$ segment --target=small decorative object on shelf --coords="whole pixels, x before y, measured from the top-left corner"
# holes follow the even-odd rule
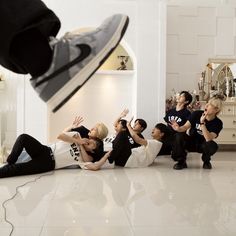
[[[118,70],[127,70],[127,65],[126,65],[129,59],[129,56],[119,55],[121,56],[117,56],[119,60],[120,59],[121,60],[120,65],[117,69]]]
[[[205,68],[206,68],[206,74],[205,72],[206,78],[206,90],[205,88],[206,96],[204,97],[211,97],[215,95],[213,94],[223,94],[227,99],[225,100],[231,101],[236,99],[236,58],[208,58],[208,63]]]
[[[234,87],[234,97],[236,97],[236,78],[233,79]]]
[[[228,99],[230,92],[230,77],[225,77],[226,85],[226,95]]]
[[[207,95],[205,91],[206,83],[205,79],[206,73],[206,71],[205,71],[201,73],[201,78],[200,76],[198,84],[199,96],[199,100],[202,101],[206,100],[207,99],[206,96]]]

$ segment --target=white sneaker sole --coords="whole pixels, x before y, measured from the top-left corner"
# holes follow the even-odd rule
[[[100,52],[80,71],[51,98],[47,103],[50,109],[54,112],[58,110],[77,92],[90,78],[105,61],[110,55],[118,45],[124,34],[127,28],[129,20],[127,16],[123,16],[119,26],[113,36]]]

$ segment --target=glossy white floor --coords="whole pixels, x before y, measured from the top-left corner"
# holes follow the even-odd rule
[[[55,171],[52,175],[43,177],[35,182],[22,187],[15,199],[6,204],[7,208],[7,218],[14,224],[15,228],[13,235],[20,236],[65,236],[128,236],[132,235],[143,236],[163,236],[190,236],[236,236],[236,158],[234,152],[218,152],[214,157],[212,170],[204,170],[199,157],[195,154],[190,156],[188,162],[189,168],[180,171],[171,169],[174,163],[170,158],[160,157],[152,167],[138,169],[127,169],[123,168],[103,170],[96,172],[81,170],[63,170]],[[0,203],[14,194],[16,186],[33,179],[39,175],[0,179]],[[11,227],[4,220],[3,209],[1,206],[0,215],[0,236],[10,235]]]

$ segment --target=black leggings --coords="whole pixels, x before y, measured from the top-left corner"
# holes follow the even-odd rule
[[[130,144],[128,135],[126,131],[123,131],[119,132],[113,142],[112,147],[112,151],[109,158],[108,159],[110,163],[113,163],[114,160],[115,164],[115,165],[124,167],[131,154],[131,144]]]
[[[0,178],[7,177],[24,175],[28,175],[46,172],[55,169],[55,161],[53,157],[51,149],[47,146],[42,144],[34,138],[26,134],[21,134],[17,139],[10,154],[7,159],[8,164],[0,168]],[[22,152],[24,148],[27,153],[28,153],[32,160],[28,162],[24,163],[15,163]]]

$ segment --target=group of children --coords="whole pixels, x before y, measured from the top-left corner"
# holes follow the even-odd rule
[[[85,169],[94,170],[98,170],[105,166],[136,167],[145,167],[151,165],[158,155],[170,155],[176,162],[173,168],[179,170],[187,168],[186,158],[188,151],[202,153],[203,169],[212,169],[211,160],[211,156],[215,154],[218,148],[217,144],[214,140],[219,134],[223,127],[223,123],[217,116],[221,110],[222,106],[222,100],[217,97],[211,98],[206,104],[204,110],[199,110],[191,112],[188,110],[188,106],[192,101],[192,96],[186,91],[182,91],[177,98],[177,106],[167,112],[164,118],[167,124],[159,123],[154,127],[151,134],[152,139],[145,139],[141,133],[146,129],[147,125],[143,119],[136,119],[132,127],[132,119],[128,121],[124,119],[128,112],[127,108],[122,112],[114,124],[116,134],[113,141],[111,150],[104,152],[104,139],[108,134],[108,128],[102,123],[98,123],[90,130],[80,124],[84,121],[82,117],[76,117],[72,125],[66,128],[58,137],[58,141],[48,146],[42,144],[34,138],[24,133],[18,137],[7,160],[7,164],[0,168],[0,177],[5,177],[32,174],[40,173],[56,169],[66,168],[73,165],[77,165]],[[19,161],[23,152],[28,155],[27,161]]]
[[[222,98],[216,96],[209,99],[205,106],[204,110],[198,110],[191,112],[188,110],[188,106],[192,101],[192,95],[186,91],[182,91],[177,98],[177,103],[175,107],[167,112],[164,118],[167,124],[159,123],[152,129],[152,140],[145,140],[140,134],[144,130],[136,131],[131,126],[131,121],[126,124],[121,132],[119,132],[113,142],[112,149],[109,155],[104,156],[100,161],[93,163],[86,164],[86,169],[96,170],[100,169],[104,164],[106,160],[118,166],[129,167],[143,167],[151,165],[158,155],[171,155],[172,159],[177,163],[172,167],[177,170],[187,168],[186,158],[188,151],[202,153],[203,169],[212,169],[211,160],[211,156],[215,154],[218,148],[217,144],[214,140],[219,134],[223,127],[223,123],[217,116],[220,112],[222,108]],[[139,147],[132,148],[130,141],[130,136]],[[120,119],[121,124],[126,122],[124,120]]]

